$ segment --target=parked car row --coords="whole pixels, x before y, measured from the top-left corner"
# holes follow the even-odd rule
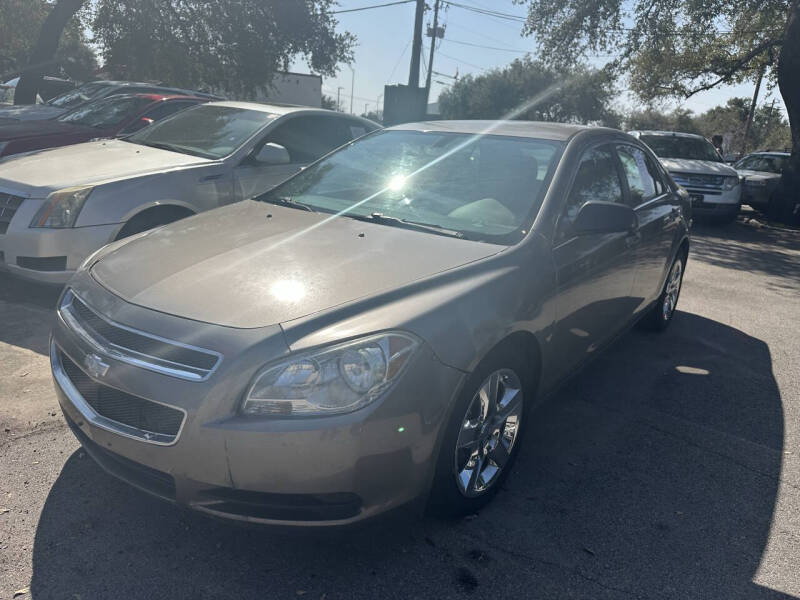
[[[145,93],[105,95],[109,88],[128,92],[138,84],[108,86],[103,82],[103,98],[80,102],[74,109],[54,118],[0,124],[0,156],[8,157],[0,163],[0,268],[30,279],[63,285],[86,257],[105,244],[193,214],[260,194],[335,148],[378,128],[377,124],[361,118],[325,110],[231,102],[209,102],[206,96]]]

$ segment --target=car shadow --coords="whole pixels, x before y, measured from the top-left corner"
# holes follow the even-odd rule
[[[533,413],[513,474],[493,502],[478,515],[452,522],[427,519],[412,522],[393,520],[350,532],[290,533],[245,528],[209,519],[154,500],[107,475],[79,450],[68,459],[47,497],[34,538],[32,598],[327,598],[457,598],[469,593],[544,598],[772,598],[789,597],[754,583],[769,536],[781,470],[783,443],[783,411],[768,347],[763,342],[720,323],[688,313],[677,313],[671,329],[663,336],[633,330]]]
[[[775,278],[772,287],[793,290],[800,290],[800,237],[797,230],[786,227],[763,226],[759,221],[741,220],[731,224],[719,226],[697,224],[692,229],[692,258],[710,264],[731,269],[747,271],[769,276]]]
[[[49,353],[48,342],[49,335],[55,315],[55,307],[62,287],[38,284],[15,278],[0,272],[0,341],[20,348],[24,348],[45,356]]]

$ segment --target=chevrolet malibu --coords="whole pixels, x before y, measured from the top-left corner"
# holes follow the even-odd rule
[[[95,141],[10,157],[0,162],[0,268],[22,277],[47,283],[64,284],[88,255],[109,242],[207,210],[255,196],[267,190],[331,150],[379,127],[366,119],[318,109],[235,102],[216,102],[183,110],[121,139]]]
[[[660,331],[672,321],[689,250],[687,199],[643,143],[616,130],[523,122],[442,122],[398,126],[366,136],[325,157],[264,195],[110,244],[86,259],[62,295],[49,351],[57,392],[67,422],[89,454],[108,472],[153,495],[220,517],[271,524],[321,526],[354,523],[403,506],[428,507],[445,514],[461,514],[481,508],[501,486],[532,422],[532,410],[544,395],[638,320]]]

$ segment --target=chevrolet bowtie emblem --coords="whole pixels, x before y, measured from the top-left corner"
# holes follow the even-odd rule
[[[83,360],[84,365],[89,375],[94,378],[100,378],[106,375],[109,368],[109,364],[105,363],[97,354],[87,354]]]

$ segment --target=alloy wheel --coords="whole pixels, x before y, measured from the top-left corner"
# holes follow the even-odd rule
[[[501,369],[489,374],[473,397],[463,418],[456,444],[454,465],[456,481],[460,492],[466,497],[477,497],[489,490],[498,480],[511,455],[512,450],[519,434],[524,401],[521,381],[515,372],[509,369]]]
[[[682,260],[676,260],[670,273],[666,286],[662,309],[662,316],[664,321],[668,321],[671,317],[676,307],[681,287],[682,279]]]

